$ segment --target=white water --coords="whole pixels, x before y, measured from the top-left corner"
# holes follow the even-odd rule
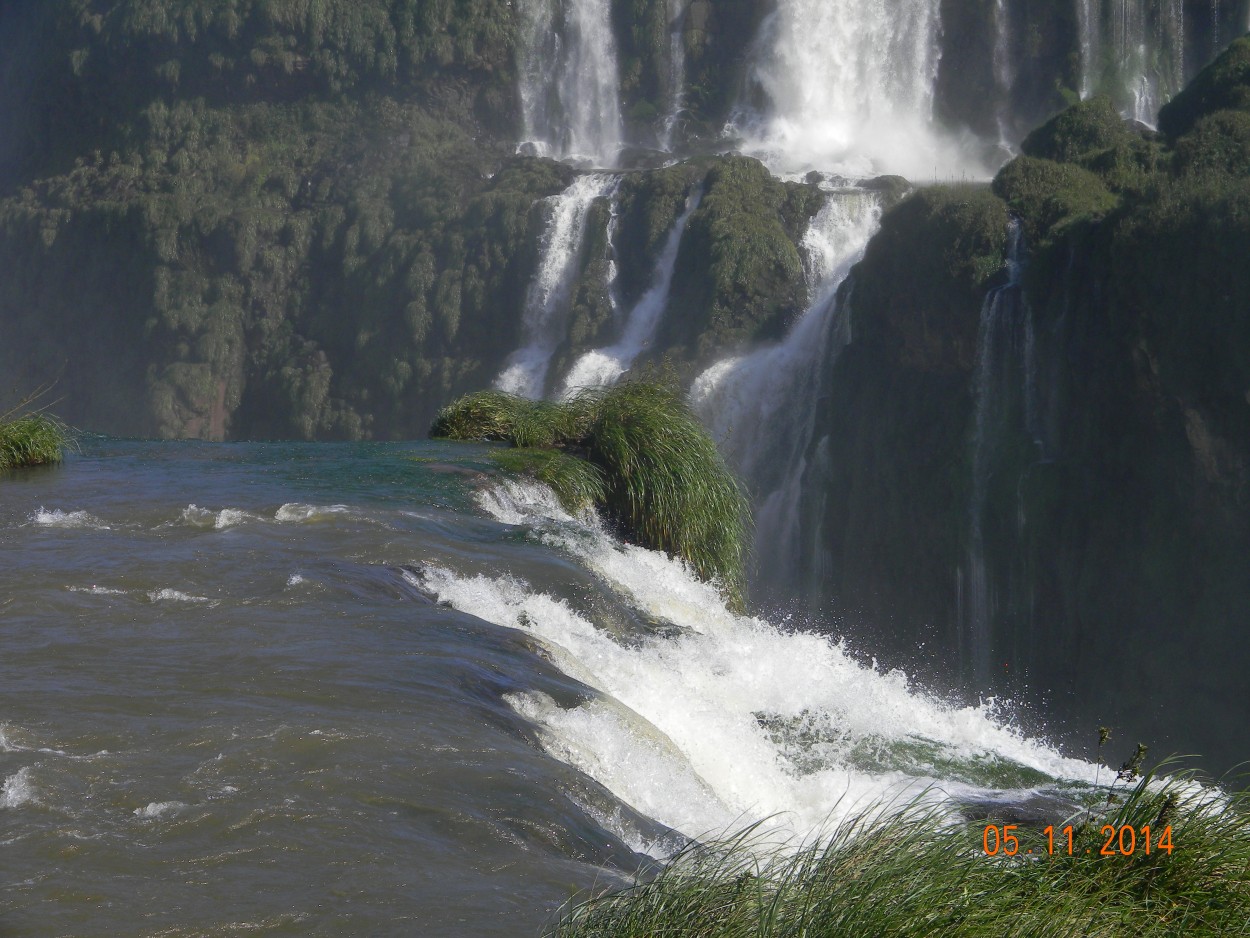
[[[493,385],[498,389],[533,399],[542,398],[551,357],[562,340],[572,289],[576,276],[589,210],[595,199],[608,195],[615,187],[618,178],[607,174],[590,174],[577,177],[563,193],[546,199],[552,213],[541,243],[538,267],[527,292],[523,313],[523,346],[512,353]]]
[[[588,351],[574,363],[565,379],[562,394],[566,396],[582,388],[601,387],[613,384],[630,368],[635,360],[653,340],[666,307],[681,241],[690,218],[701,201],[702,191],[696,191],[687,198],[686,206],[674,225],[657,260],[650,286],[627,315],[620,338],[611,346]]]
[[[979,774],[995,765],[1017,763],[1052,777],[1095,782],[1096,766],[1065,757],[1002,721],[991,704],[962,708],[945,705],[914,689],[900,671],[883,673],[856,662],[831,639],[729,612],[714,589],[694,578],[683,565],[661,554],[616,542],[596,523],[571,519],[556,507],[548,489],[511,480],[483,493],[480,504],[502,522],[527,526],[589,567],[612,591],[645,614],[673,624],[676,633],[621,640],[568,605],[511,576],[464,575],[441,565],[426,565],[415,580],[439,600],[487,621],[523,631],[539,639],[558,667],[599,693],[589,701],[567,709],[538,692],[518,692],[507,698],[516,711],[536,725],[546,750],[597,780],[633,808],[694,838],[767,819],[767,826],[804,836],[892,798],[915,799],[931,784],[939,786],[925,794],[939,803],[980,790]]]
[[[769,102],[763,113],[744,113],[735,119],[733,130],[744,138],[743,150],[764,160],[776,172],[800,172],[816,168],[856,177],[896,172],[914,179],[988,174],[935,128],[932,118],[933,90],[939,59],[939,0],[881,0],[871,3],[830,3],[825,0],[780,0],[776,11],[765,20],[756,43],[751,77]]]
[[[877,228],[881,211],[875,196],[862,192],[832,192],[822,210],[814,217],[803,240],[810,305],[782,342],[748,354],[717,362],[695,380],[690,394],[691,404],[712,433],[723,453],[753,488],[756,505],[756,540],[762,565],[793,570],[798,562],[801,491],[817,408],[795,404],[815,400],[820,377],[829,366],[828,351],[835,353],[849,341],[849,320],[835,295]],[[844,330],[839,342],[832,339],[834,329]]]
[[[1156,0],[1153,25],[1147,0],[1078,0],[1078,15],[1082,61],[1081,93],[1084,98],[1103,90],[1120,101],[1123,115],[1153,127],[1159,109],[1183,84],[1185,75],[1184,56],[1185,34],[1183,0]],[[1111,87],[1107,87],[1100,71],[1106,54],[1111,55],[1117,77]],[[1104,42],[1110,43],[1110,50],[1104,50]]]
[[[659,142],[661,150],[668,151],[673,150],[673,135],[684,111],[685,77],[685,50],[684,27],[689,0],[669,0],[668,6],[669,18],[669,109],[663,121]]]
[[[621,149],[622,127],[618,90],[619,79],[609,0],[518,0],[519,20],[522,25],[518,54],[519,84],[524,140],[518,149],[577,163],[612,168]]]

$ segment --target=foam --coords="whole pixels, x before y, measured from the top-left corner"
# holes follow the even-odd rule
[[[32,524],[44,527],[67,529],[109,530],[110,526],[98,518],[83,510],[68,512],[58,509],[48,510],[42,507],[29,517]]]
[[[350,509],[345,505],[336,505],[322,506],[299,503],[286,503],[275,512],[275,520],[287,523],[317,521],[348,513]]]
[[[36,790],[31,777],[31,770],[28,766],[6,779],[0,790],[0,808],[12,809],[30,803],[37,803]]]
[[[954,707],[928,697],[898,671],[882,672],[861,664],[827,636],[783,630],[764,620],[730,613],[713,587],[696,579],[684,565],[661,554],[616,542],[599,525],[552,508],[554,498],[544,486],[510,480],[479,495],[481,507],[508,524],[529,523],[540,537],[579,558],[627,602],[680,628],[675,636],[648,636],[624,646],[569,606],[514,577],[463,576],[445,567],[427,564],[416,579],[441,601],[491,622],[527,632],[552,650],[556,665],[601,695],[569,710],[537,692],[508,695],[508,704],[536,726],[546,751],[597,780],[633,808],[694,838],[769,818],[768,825],[802,836],[887,802],[925,799],[954,809],[953,795],[968,788],[902,758],[862,769],[864,749],[933,751],[934,762],[1003,760],[1027,766],[1051,778],[1094,784],[1099,769],[1090,763],[1066,757],[1004,721],[992,700],[976,707]]]

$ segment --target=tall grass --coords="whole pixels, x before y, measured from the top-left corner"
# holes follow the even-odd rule
[[[36,403],[51,391],[55,381],[41,386],[20,400],[15,406],[0,414],[0,471],[22,467],[59,463],[71,439],[70,431],[63,423],[43,412],[47,405],[36,408]]]
[[[563,402],[530,401],[494,390],[464,396],[441,411],[431,430],[431,436],[455,439],[505,441],[520,449],[500,453],[497,460],[508,470],[522,472],[551,485],[567,508],[574,511],[592,504],[621,529],[623,535],[643,545],[683,558],[702,578],[718,582],[732,604],[741,606],[750,519],[749,508],[743,489],[680,394],[667,386],[629,381],[609,389],[587,389]]]
[[[67,440],[66,427],[47,415],[37,414],[23,417],[0,424],[0,470],[56,463],[61,461]]]
[[[839,828],[829,840],[790,854],[769,853],[748,834],[729,841],[693,846],[628,889],[595,897],[569,908],[547,934],[552,938],[647,938],[801,936],[864,938],[904,936],[1052,936],[1056,938],[1126,938],[1140,936],[1230,936],[1250,934],[1250,815],[1246,795],[1200,795],[1183,778],[1152,785],[1147,777],[1118,804],[1109,802],[1101,816],[1075,819],[1071,856],[1061,820],[1053,826],[1054,855],[1048,853],[1049,838],[1039,830],[1012,830],[1020,844],[1015,856],[986,856],[983,838],[986,822],[950,825],[930,810],[908,810],[881,822],[864,819]],[[1114,855],[1104,855],[1104,828],[1133,827],[1137,840],[1128,856],[1113,842]],[[1158,849],[1158,836],[1170,825],[1172,852]],[[1147,825],[1152,829],[1152,852],[1145,854],[1141,831]]]

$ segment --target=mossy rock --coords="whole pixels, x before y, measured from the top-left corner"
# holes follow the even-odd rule
[[[985,291],[1004,267],[1009,217],[1006,204],[985,186],[932,186],[917,191],[883,215],[881,229],[868,245],[864,259],[852,273],[851,305],[855,335],[890,337],[902,366],[933,374],[958,374],[970,372],[975,355],[979,310]]]
[[[1222,110],[1250,111],[1250,35],[1236,40],[1212,63],[1159,111],[1159,130],[1173,140],[1188,132],[1203,117]]]
[[[1176,141],[1173,166],[1177,175],[1188,176],[1223,175],[1238,177],[1250,176],[1250,111],[1223,110],[1201,118],[1192,129]]]
[[[1022,217],[1029,242],[1037,247],[1054,237],[1058,230],[1079,221],[1100,219],[1116,207],[1119,202],[1095,174],[1076,165],[1022,155],[1008,164],[995,176],[993,191],[1008,203],[1012,211]]]
[[[1120,115],[1111,99],[1104,95],[1098,95],[1067,108],[1028,135],[1021,144],[1021,152],[1027,156],[1059,162],[1075,162],[1094,152],[1130,143],[1136,135]]]
[[[682,315],[665,318],[657,344],[684,350],[685,357],[704,361],[717,350],[758,340],[779,338],[806,305],[807,291],[798,243],[808,222],[825,198],[815,186],[780,183],[758,160],[736,156],[718,159],[706,176],[704,198],[692,217],[678,259],[670,305],[682,310]]]

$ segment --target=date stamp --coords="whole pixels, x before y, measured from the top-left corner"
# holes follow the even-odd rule
[[[1093,846],[1080,851],[1075,845],[1073,825],[1064,826],[1060,831],[1058,843],[1053,825],[1041,830],[1046,842],[1036,850],[1032,848],[1022,849],[1018,835],[1019,825],[985,825],[983,836],[983,851],[986,856],[1016,856],[1022,853],[1027,855],[1070,856],[1093,853]],[[1103,825],[1101,829],[1102,844],[1096,855],[1107,857],[1121,856],[1128,857],[1138,853],[1145,855],[1162,852],[1170,856],[1173,849],[1171,825],[1166,826],[1160,831],[1153,830],[1148,824],[1137,828],[1132,825]]]

